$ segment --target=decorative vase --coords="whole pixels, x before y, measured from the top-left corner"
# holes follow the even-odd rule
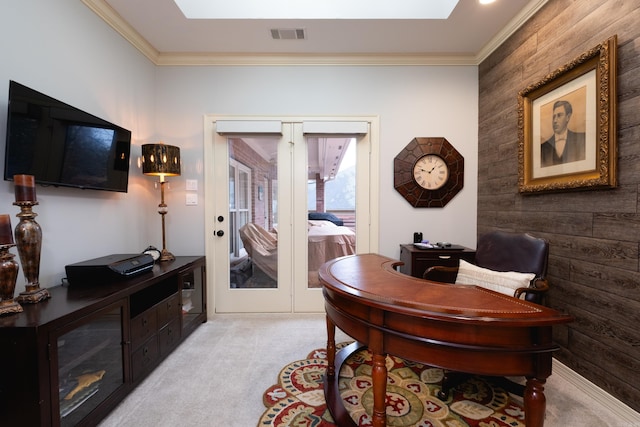
[[[20,207],[21,211],[17,216],[20,220],[15,229],[15,239],[24,275],[26,280],[25,291],[20,293],[17,299],[19,302],[30,303],[37,303],[45,299],[50,298],[50,292],[45,288],[40,288],[39,281],[39,275],[40,259],[42,240],[42,232],[40,226],[34,219],[37,214],[33,212],[32,206],[37,205],[37,201],[17,201],[13,203]]]
[[[17,262],[14,259],[14,255],[9,252],[9,248],[15,245],[0,245],[0,315],[23,312],[23,309],[19,303],[14,300],[14,294],[19,267]]]

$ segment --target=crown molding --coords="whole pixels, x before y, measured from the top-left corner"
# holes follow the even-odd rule
[[[483,47],[476,57],[476,64],[478,65],[483,61],[501,45],[512,35],[543,6],[549,1],[547,0],[531,0],[523,10],[517,15],[492,39]]]
[[[477,65],[474,56],[436,56],[428,54],[312,54],[290,53],[271,53],[267,54],[253,53],[160,53],[155,65],[164,66],[392,66],[441,65]]]
[[[349,54],[259,53],[216,53],[194,52],[190,53],[166,52],[159,52],[118,14],[105,0],[81,0],[88,7],[145,56],[156,66],[323,66],[419,66],[434,65],[449,66],[454,65],[477,66],[515,32],[549,0],[533,0],[499,33],[476,55],[435,55],[426,53],[404,54],[393,53]]]
[[[124,38],[144,55],[152,62],[157,65],[157,59],[160,53],[130,25],[108,4],[103,0],[80,0]]]

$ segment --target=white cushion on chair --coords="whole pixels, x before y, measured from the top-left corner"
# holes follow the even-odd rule
[[[535,278],[535,273],[505,272],[500,272],[476,266],[461,259],[455,284],[476,285],[510,296],[514,296],[515,290],[522,287],[529,287],[531,280]]]

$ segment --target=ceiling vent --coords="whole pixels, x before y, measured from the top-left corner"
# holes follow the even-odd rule
[[[305,29],[270,29],[271,35],[274,40],[301,40],[306,39]]]

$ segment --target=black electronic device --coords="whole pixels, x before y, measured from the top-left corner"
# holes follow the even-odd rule
[[[10,80],[5,154],[4,180],[11,181],[14,175],[21,174],[34,175],[36,184],[122,192],[127,192],[131,138],[131,132],[125,129],[13,81]]]
[[[429,243],[414,243],[413,246],[419,249],[430,250],[436,249],[439,250],[445,250],[460,251],[465,249],[465,247],[460,245],[453,244],[446,242],[438,242],[433,244]]]
[[[65,269],[70,286],[86,286],[99,285],[104,283],[125,280],[130,277],[150,271],[154,265],[154,260],[152,256],[148,254],[114,254],[65,266]]]

